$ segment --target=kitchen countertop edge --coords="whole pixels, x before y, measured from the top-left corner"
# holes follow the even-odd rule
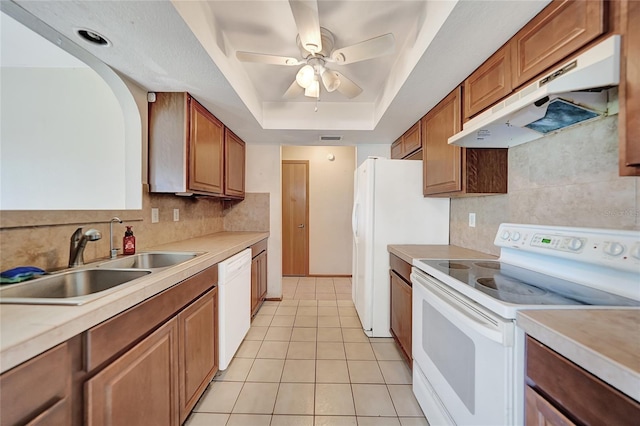
[[[474,250],[452,245],[429,245],[407,244],[403,245],[399,244],[391,244],[387,246],[388,252],[397,256],[406,262],[412,264],[414,259],[497,259],[497,256],[488,254]]]
[[[140,251],[184,251],[203,252],[203,254],[186,262],[158,271],[138,279],[136,283],[124,287],[95,300],[79,306],[1,304],[0,309],[0,374],[24,362],[157,294],[245,249],[269,236],[269,232],[221,232],[186,240],[163,244]],[[102,259],[87,265],[88,267],[109,261]]]

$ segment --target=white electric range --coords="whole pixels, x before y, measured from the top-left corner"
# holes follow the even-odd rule
[[[524,423],[524,332],[515,326],[516,311],[527,309],[556,309],[623,308],[640,309],[640,232],[630,231],[509,224],[501,224],[493,243],[502,249],[498,261],[478,260],[414,260],[411,278],[413,285],[413,390],[430,424],[516,425]]]

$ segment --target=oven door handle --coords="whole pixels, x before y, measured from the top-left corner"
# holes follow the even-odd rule
[[[452,314],[466,325],[476,332],[487,338],[504,346],[512,346],[513,343],[509,337],[512,333],[506,332],[508,327],[513,327],[512,321],[507,321],[481,309],[452,293],[448,289],[424,276],[418,275],[414,272],[411,277],[413,282],[418,284],[433,297],[427,298],[427,303],[432,304],[436,309],[447,312],[440,312],[442,313]],[[414,285],[414,293],[416,289]]]

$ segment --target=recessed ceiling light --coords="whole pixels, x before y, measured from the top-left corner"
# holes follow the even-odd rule
[[[76,34],[84,40],[92,44],[105,47],[111,46],[111,42],[107,38],[95,31],[85,28],[77,28],[75,30]]]

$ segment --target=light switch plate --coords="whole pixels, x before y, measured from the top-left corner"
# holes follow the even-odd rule
[[[177,222],[178,220],[179,222],[179,209],[173,209],[173,221]]]
[[[474,213],[469,213],[469,227],[475,227],[476,225],[476,214]]]
[[[159,221],[159,209],[157,208],[152,208],[151,211],[151,223],[158,223]]]

